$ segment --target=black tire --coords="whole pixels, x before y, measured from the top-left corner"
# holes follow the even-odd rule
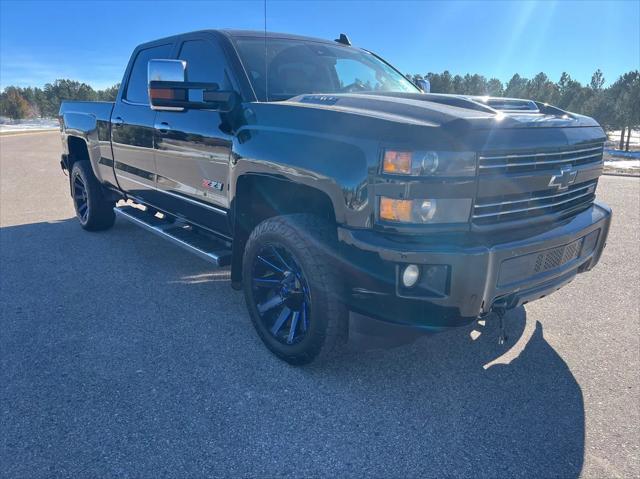
[[[303,214],[296,214],[271,218],[260,223],[252,232],[247,242],[243,259],[243,288],[248,309],[257,333],[268,348],[278,357],[291,364],[300,365],[326,359],[335,354],[338,347],[346,343],[348,331],[348,312],[341,300],[342,294],[341,282],[332,265],[332,258],[337,242],[335,228],[319,217]],[[289,329],[285,339],[276,325],[289,306],[291,314],[280,327]],[[285,297],[287,288],[289,295],[273,312],[264,309],[266,305]],[[281,281],[277,291],[263,283]],[[296,273],[277,272],[262,263]],[[273,257],[268,257],[268,251],[273,251]],[[289,288],[282,286],[288,280]],[[277,257],[281,261],[276,265]],[[266,270],[266,276],[260,273]],[[300,300],[302,305],[296,306]]]
[[[89,161],[83,160],[74,162],[70,175],[71,193],[77,217],[83,229],[90,231],[96,231],[105,230],[113,226],[115,219],[115,214],[113,210],[116,201],[105,199],[104,193],[102,187],[96,178],[93,172]]]

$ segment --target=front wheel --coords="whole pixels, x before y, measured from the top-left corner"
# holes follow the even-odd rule
[[[83,160],[74,162],[70,176],[72,198],[77,217],[82,227],[87,230],[92,231],[104,230],[110,228],[115,223],[115,215],[113,209],[115,202],[104,199],[103,189],[94,175],[89,161]]]
[[[300,365],[325,358],[347,339],[347,309],[341,301],[341,283],[332,266],[330,259],[335,249],[335,229],[322,219],[311,215],[298,214],[271,218],[260,223],[251,234],[246,245],[243,261],[243,284],[246,302],[253,323],[262,341],[278,357],[292,364]]]

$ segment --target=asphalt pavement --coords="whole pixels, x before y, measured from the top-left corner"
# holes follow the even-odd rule
[[[609,241],[599,265],[553,295],[508,313],[509,343],[500,347],[497,326],[493,321],[426,337],[395,348],[354,348],[328,364],[303,368],[290,367],[270,354],[253,331],[241,293],[231,290],[227,270],[213,270],[209,264],[120,219],[109,232],[85,233],[75,220],[66,179],[59,168],[60,142],[58,132],[0,136],[0,476],[11,478],[64,477],[378,477],[560,477],[627,478],[640,476],[640,179],[603,176],[597,194],[615,210]]]

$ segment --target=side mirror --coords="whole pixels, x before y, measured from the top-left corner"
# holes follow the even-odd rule
[[[428,80],[424,79],[420,79],[416,81],[418,87],[425,93],[429,93],[430,91],[430,83]]]
[[[187,65],[185,61],[159,59],[161,60],[150,60],[148,64],[148,86],[151,109],[158,110],[181,111],[188,109],[207,109],[228,112],[234,109],[239,97],[235,91],[220,91],[217,83],[187,82],[185,76]]]
[[[150,105],[153,110],[173,110],[182,111],[184,107],[173,107],[162,100],[171,100],[172,96],[172,92],[168,89],[158,88],[152,88],[152,83],[163,82],[184,82],[185,78],[186,62],[178,60],[158,59],[148,61],[148,85]]]

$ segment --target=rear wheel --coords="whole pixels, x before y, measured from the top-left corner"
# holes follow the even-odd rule
[[[248,309],[257,332],[267,347],[278,357],[292,364],[304,364],[329,356],[338,346],[346,341],[347,331],[347,310],[340,300],[341,292],[339,279],[331,267],[329,259],[335,246],[335,231],[322,219],[309,215],[289,215],[265,220],[254,229],[246,245],[243,263],[243,286]]]
[[[95,177],[91,168],[89,161],[84,160],[75,162],[72,168],[70,177],[72,197],[77,218],[84,229],[91,231],[105,230],[113,226],[115,219],[113,208],[116,202],[105,199],[101,185]]]

